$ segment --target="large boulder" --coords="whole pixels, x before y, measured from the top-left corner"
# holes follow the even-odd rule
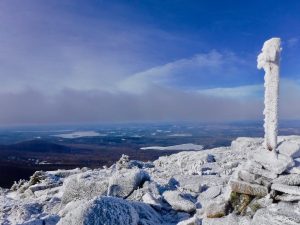
[[[142,186],[144,182],[150,180],[149,174],[144,171],[145,170],[137,169],[124,169],[116,172],[114,175],[110,177],[109,181],[108,192],[108,196],[112,196],[117,197],[126,198],[136,189]]]
[[[292,167],[294,164],[293,158],[287,155],[283,154],[276,154],[263,148],[260,148],[254,152],[249,154],[249,159],[254,161],[258,163],[264,167],[264,168],[277,174],[281,174],[282,173],[290,167]]]
[[[241,193],[254,196],[258,196],[262,197],[267,195],[268,193],[268,188],[264,186],[255,184],[248,183],[243,181],[235,180],[231,180],[229,183],[230,186],[232,191],[234,192]]]
[[[283,141],[282,144],[281,142],[277,148],[277,151],[279,151],[279,153],[289,156],[293,158],[295,158],[300,157],[300,144],[299,142],[289,141]]]
[[[189,212],[193,212],[197,209],[196,208],[195,204],[191,201],[183,197],[179,191],[165,191],[163,194],[164,199],[169,203],[174,210]]]
[[[194,216],[188,219],[181,221],[178,223],[176,224],[179,225],[200,225],[202,224],[201,219],[196,216],[198,215],[194,215]]]
[[[138,214],[139,218],[139,220],[138,224],[141,225],[153,225],[164,224],[165,222],[161,217],[161,215],[151,207],[152,206],[140,202],[134,201],[135,202],[130,202],[130,203],[134,209],[135,209]]]
[[[245,216],[237,216],[234,214],[229,214],[228,216],[220,218],[204,218],[202,221],[202,225],[250,225],[250,223],[251,219],[249,217]]]
[[[269,179],[273,179],[277,178],[278,175],[275,173],[271,171],[264,168],[263,167],[262,165],[257,163],[257,162],[250,160],[243,164],[242,169],[249,172],[249,173],[258,175]]]
[[[265,208],[259,209],[254,216],[251,225],[299,225],[300,223],[300,214],[293,210],[293,207],[290,207],[284,208],[275,207],[271,209]]]
[[[213,202],[206,207],[205,212],[207,218],[217,218],[224,217],[228,212],[228,208],[226,203],[224,202]]]
[[[282,175],[277,178],[273,180],[273,183],[278,183],[287,185],[296,186],[300,185],[300,174],[290,174],[286,175]]]
[[[204,191],[199,194],[197,198],[197,204],[199,204],[199,202],[202,207],[205,207],[210,203],[215,200],[219,195],[219,198],[222,190],[222,186],[212,186],[214,187],[210,187]]]
[[[277,191],[285,193],[292,195],[299,195],[300,197],[300,186],[291,186],[283,184],[275,183],[273,185],[272,183],[271,189]]]
[[[139,217],[137,212],[131,204],[124,200],[119,198],[109,197],[97,197],[97,198],[81,204],[76,208],[68,213],[61,219],[57,225],[109,225],[113,224],[132,225],[137,225],[139,221]]]
[[[202,183],[203,177],[199,175],[177,175],[173,177],[178,183],[179,186],[184,189],[190,191],[197,193],[201,192],[202,188]]]
[[[233,141],[232,141],[231,145],[231,149],[235,151],[240,151],[246,149],[249,151],[257,149],[258,147],[262,145],[263,141],[264,141],[263,138],[256,138],[242,137],[238,137],[238,138]]]
[[[279,201],[290,202],[300,201],[300,195],[293,195],[287,194],[283,194],[281,195],[277,195],[275,196],[275,200]]]
[[[66,179],[63,185],[63,187],[62,204],[66,204],[72,201],[74,201],[84,199],[89,200],[97,196],[106,195],[108,187],[108,180],[105,175],[98,171],[86,171],[88,172],[72,175]]]
[[[211,187],[199,194],[198,199],[212,200],[214,198],[221,194],[222,186],[215,186]]]

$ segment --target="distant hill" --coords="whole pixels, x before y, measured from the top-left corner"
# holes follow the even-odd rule
[[[31,140],[27,141],[21,142],[15,144],[7,145],[0,145],[0,151],[3,150],[17,151],[26,152],[30,152],[47,153],[51,152],[52,153],[68,153],[72,152],[72,148],[62,145],[42,140]]]

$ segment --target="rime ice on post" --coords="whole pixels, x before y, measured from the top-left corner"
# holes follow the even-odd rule
[[[265,106],[264,113],[265,117],[264,121],[265,137],[265,146],[268,150],[276,152],[277,143],[278,123],[278,106],[279,84],[279,77],[280,67],[279,69],[281,46],[281,42],[280,38],[271,38],[265,42],[263,46],[262,51],[258,56],[257,61],[257,68],[259,69],[263,68],[265,72],[265,76],[264,77],[265,81],[264,85],[265,89],[265,97],[264,102]]]

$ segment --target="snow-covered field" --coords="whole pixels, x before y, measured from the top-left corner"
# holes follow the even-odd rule
[[[93,137],[106,136],[105,134],[101,134],[97,132],[93,131],[77,131],[75,132],[67,133],[54,135],[52,136],[68,139],[80,138],[85,137]]]
[[[194,135],[187,133],[177,133],[168,135],[170,137],[189,137]]]
[[[0,224],[7,225],[13,224],[40,225],[101,225],[156,225],[160,224],[171,225],[175,224],[184,225],[200,224],[207,225],[239,225],[293,225],[300,224],[300,179],[299,156],[300,136],[278,137],[280,150],[293,156],[294,166],[284,168],[284,175],[274,180],[262,179],[265,181],[276,182],[271,186],[278,189],[285,187],[282,183],[288,181],[290,186],[280,191],[271,190],[259,184],[248,186],[243,181],[238,188],[250,187],[252,188],[243,190],[258,193],[253,195],[239,195],[229,188],[229,183],[233,182],[242,167],[248,159],[248,155],[260,149],[264,140],[260,138],[239,138],[232,142],[232,146],[199,151],[186,151],[168,156],[161,157],[153,162],[144,162],[131,160],[124,156],[110,168],[106,167],[92,170],[87,168],[43,172],[39,171],[34,174],[29,181],[21,181],[17,183],[9,190],[0,189]],[[263,168],[255,167],[256,172],[260,172],[269,177],[279,176]],[[246,178],[254,178],[258,180],[264,177],[248,172]],[[284,179],[290,175],[293,179]],[[263,196],[265,190],[270,193]],[[285,193],[286,189],[293,194]]]
[[[142,147],[141,150],[172,150],[186,151],[189,150],[202,150],[203,148],[203,146],[202,145],[198,145],[190,143],[186,144],[183,144],[171,146],[164,146],[166,147],[158,146]]]

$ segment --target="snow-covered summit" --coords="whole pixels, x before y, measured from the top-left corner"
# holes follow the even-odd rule
[[[136,225],[179,224],[183,225],[192,224],[226,224],[230,225],[241,224],[257,225],[266,224],[282,224],[291,225],[300,224],[300,136],[278,137],[278,149],[281,154],[289,158],[293,161],[285,163],[277,174],[263,167],[245,167],[254,152],[259,151],[263,143],[263,138],[239,138],[232,142],[231,147],[223,147],[199,151],[185,151],[168,156],[161,157],[153,162],[144,162],[131,160],[125,155],[110,168],[106,167],[92,170],[87,168],[68,170],[46,171],[38,171],[27,181],[20,181],[14,184],[11,190],[0,189],[0,224],[9,225],[13,224],[40,225],[92,225],[109,224]],[[232,190],[231,186],[236,188],[249,194],[241,194]],[[246,181],[236,177],[254,180]]]

